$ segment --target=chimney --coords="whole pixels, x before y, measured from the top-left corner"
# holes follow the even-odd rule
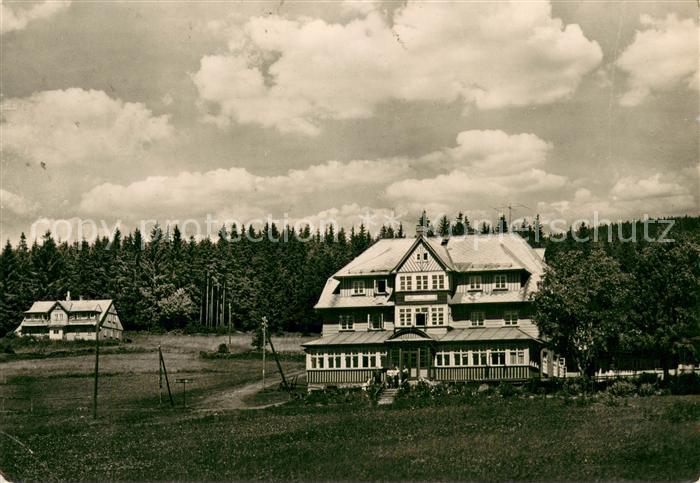
[[[70,301],[71,300],[70,291],[67,291],[66,297],[66,301]]]
[[[415,237],[417,238],[421,238],[426,236],[427,234],[427,227],[426,227],[421,224],[417,224],[416,227],[415,231],[416,231]]]

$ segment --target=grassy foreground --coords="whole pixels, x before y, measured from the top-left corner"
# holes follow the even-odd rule
[[[201,480],[243,479],[480,479],[584,479],[658,479],[663,480],[696,479],[700,473],[700,396],[667,397],[631,398],[617,407],[598,403],[579,405],[555,399],[476,399],[473,404],[416,408],[378,408],[358,403],[329,406],[289,405],[257,411],[233,411],[216,414],[178,411],[126,413],[94,422],[88,418],[75,416],[57,417],[16,414],[3,417],[0,426],[32,450],[33,454],[13,440],[0,436],[0,467],[9,479],[134,480],[192,479]]]

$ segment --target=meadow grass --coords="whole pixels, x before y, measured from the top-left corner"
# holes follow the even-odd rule
[[[430,480],[461,479],[577,479],[695,479],[700,473],[700,398],[694,396],[631,398],[627,404],[612,407],[600,403],[578,406],[558,400],[528,399],[476,399],[470,404],[397,409],[381,408],[359,403],[324,406],[287,405],[268,409],[204,414],[175,408],[156,411],[132,411],[93,421],[88,417],[68,414],[62,416],[19,414],[4,416],[3,428],[34,451],[34,455],[7,438],[0,439],[0,452],[4,455],[0,467],[8,478],[25,480],[180,479],[210,480],[233,479],[426,479]]]
[[[686,480],[700,477],[700,396],[620,397],[615,405],[555,398],[499,397],[496,393],[465,399],[451,398],[426,404],[406,398],[389,407],[375,407],[364,396],[323,400],[322,396],[295,400],[282,406],[259,410],[202,411],[201,403],[211,395],[259,380],[261,365],[254,356],[213,359],[199,357],[199,350],[215,350],[219,342],[206,337],[177,344],[177,339],[169,339],[164,351],[171,379],[186,377],[196,380],[188,389],[188,409],[181,408],[181,386],[173,383],[176,407],[158,403],[158,353],[150,351],[160,340],[142,340],[136,344],[145,350],[131,354],[106,354],[101,360],[99,419],[91,419],[93,355],[34,360],[19,359],[0,364],[0,398],[16,397],[21,406],[0,415],[0,471],[10,480],[154,480],[177,479],[202,480],[242,479],[445,480],[543,479],[552,480],[631,479]],[[263,404],[285,400],[287,396],[268,389],[245,398],[248,403]],[[282,361],[286,371],[300,371],[304,362],[293,357]],[[268,358],[267,374],[275,374],[275,363]],[[32,413],[24,404],[32,399]],[[279,345],[293,347],[297,340]]]

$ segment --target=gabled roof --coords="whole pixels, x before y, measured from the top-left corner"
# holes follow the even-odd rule
[[[337,277],[365,275],[390,274],[401,260],[413,246],[416,240],[414,239],[404,238],[402,239],[381,239],[376,242],[345,266],[338,271],[334,276]]]
[[[397,270],[402,260],[406,258],[417,244],[423,242],[437,258],[448,270],[460,272],[495,270],[525,270],[533,274],[540,274],[545,270],[542,258],[529,245],[526,240],[516,234],[507,233],[502,235],[472,235],[453,237],[444,240],[437,237],[428,237],[415,239],[385,239],[379,240],[335,274],[338,278],[355,276],[389,274]]]
[[[107,310],[112,303],[112,299],[99,299],[95,300],[69,300],[57,301],[67,312],[96,312],[101,313]]]

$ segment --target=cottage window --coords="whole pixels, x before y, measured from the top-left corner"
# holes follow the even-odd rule
[[[379,330],[383,329],[383,313],[374,313],[372,314],[368,314],[367,318],[368,322],[368,327],[372,330]]]
[[[473,275],[469,277],[469,290],[473,290],[475,291],[482,290],[482,277],[479,275]]]
[[[404,326],[409,326],[410,324],[411,313],[411,309],[409,308],[400,308],[399,311],[399,325]]]
[[[363,280],[353,280],[352,283],[352,294],[355,295],[364,295],[365,293],[365,281]]]
[[[445,285],[445,279],[444,275],[440,274],[434,274],[436,275],[432,275],[432,289],[435,290],[443,290]]]
[[[494,286],[496,290],[506,290],[507,288],[507,276],[504,274],[497,274],[494,278]]]
[[[452,361],[454,366],[460,366],[462,361],[461,352],[457,350],[453,353],[452,359],[454,360]]]
[[[469,364],[469,355],[467,351],[465,351],[461,353],[461,365],[464,366],[468,366]]]
[[[434,325],[443,325],[445,320],[444,315],[444,308],[442,307],[436,307],[431,310],[431,324]]]
[[[423,254],[423,260],[426,261],[428,260],[428,254],[429,253],[425,252]]]
[[[524,350],[511,350],[510,353],[510,365],[524,365],[525,361],[524,360]]]
[[[491,365],[494,366],[498,366],[505,365],[506,356],[505,354],[505,350],[492,350],[491,353]]]
[[[416,290],[428,290],[428,275],[419,275],[417,276],[416,277]]]
[[[340,330],[348,330],[346,331],[354,330],[354,319],[353,315],[340,315],[339,318],[340,326]]]
[[[375,280],[375,292],[378,294],[386,294],[387,292],[387,283],[385,279]]]
[[[474,311],[476,312],[471,312],[470,320],[471,322],[471,326],[475,327],[478,326],[484,326],[485,314],[483,311]]]
[[[416,261],[421,261],[421,254],[420,252],[416,252]]]
[[[509,325],[513,326],[518,325],[518,315],[517,311],[506,311],[504,314],[504,321],[505,325]]]
[[[319,369],[323,369],[324,367],[324,356],[321,354],[315,356],[315,357],[317,360],[317,366]]]
[[[410,276],[400,276],[399,281],[400,279],[400,290],[403,291],[411,291],[412,289],[412,277]]]

